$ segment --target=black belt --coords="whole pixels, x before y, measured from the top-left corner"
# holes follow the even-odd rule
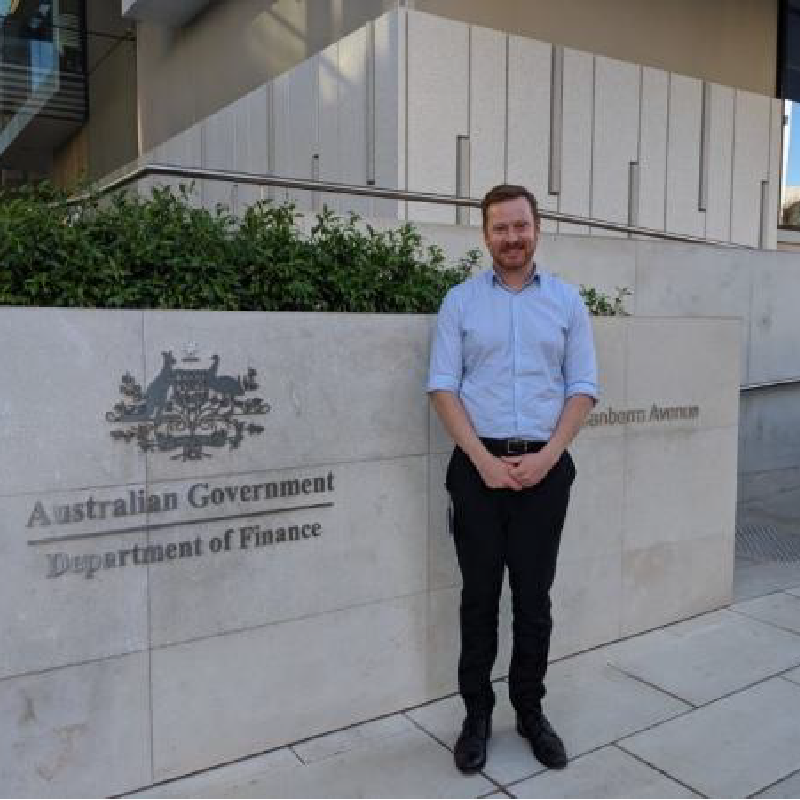
[[[517,438],[496,439],[496,438],[481,437],[481,440],[489,452],[497,456],[505,456],[522,455],[539,451],[548,443],[544,441],[532,440],[528,440]]]

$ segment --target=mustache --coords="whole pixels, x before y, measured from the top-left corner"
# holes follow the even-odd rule
[[[516,243],[514,244],[507,244],[502,247],[502,252],[505,252],[513,250],[524,250],[525,248],[524,243]]]

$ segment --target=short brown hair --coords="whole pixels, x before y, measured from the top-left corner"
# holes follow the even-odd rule
[[[523,197],[528,201],[536,224],[540,224],[540,219],[537,200],[533,194],[523,186],[510,184],[500,184],[495,186],[486,193],[481,203],[482,220],[484,231],[487,227],[489,206],[504,201],[517,199]]]

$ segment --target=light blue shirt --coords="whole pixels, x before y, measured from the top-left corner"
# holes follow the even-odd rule
[[[478,435],[493,438],[518,438],[547,441],[551,438],[567,398],[581,393],[598,399],[596,358],[589,314],[577,289],[559,278],[538,269],[521,290],[514,290],[505,285],[493,269],[482,272],[451,289],[446,296],[439,311],[431,353],[427,391],[447,390],[460,398]]]

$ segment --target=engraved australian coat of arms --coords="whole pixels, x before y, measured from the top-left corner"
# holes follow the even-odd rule
[[[121,378],[120,391],[123,397],[106,415],[108,421],[126,426],[112,431],[112,438],[129,442],[135,440],[142,451],[177,451],[171,458],[187,461],[211,457],[210,448],[238,448],[246,435],[262,434],[264,427],[247,418],[268,414],[271,406],[261,398],[246,396],[258,389],[256,370],[250,367],[244,375],[219,375],[219,355],[210,356],[210,365],[203,367],[197,355],[197,347],[192,343],[186,347],[180,365],[171,350],[162,352],[162,367],[145,391],[128,371]]]

